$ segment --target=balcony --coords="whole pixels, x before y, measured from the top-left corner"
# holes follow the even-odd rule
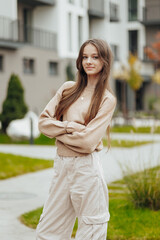
[[[105,17],[104,4],[104,0],[98,0],[100,1],[94,0],[89,0],[89,9],[88,11],[89,17],[93,18],[97,18],[102,19]]]
[[[56,33],[54,33],[50,32],[24,25],[17,20],[13,21],[10,19],[2,17],[0,17],[0,47],[10,49],[16,49],[20,47],[25,45],[29,45],[41,48],[49,49],[52,50],[57,51],[57,37]]]
[[[160,24],[160,4],[156,6],[151,6],[143,8],[143,20],[141,22],[146,26],[159,26]]]
[[[18,0],[18,2],[24,3],[28,5],[37,6],[46,6],[44,5],[49,6],[55,5],[56,0]]]

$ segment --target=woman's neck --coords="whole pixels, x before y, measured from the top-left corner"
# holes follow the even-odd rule
[[[99,76],[98,75],[94,76],[96,75],[88,75],[87,80],[87,87],[96,87],[96,85],[98,81]]]

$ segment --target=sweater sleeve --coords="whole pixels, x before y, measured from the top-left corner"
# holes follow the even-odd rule
[[[113,115],[116,104],[116,100],[114,96],[112,94],[110,97],[106,97],[101,105],[99,110],[95,118],[90,121],[83,131],[79,132],[76,132],[76,131],[71,134],[64,134],[60,136],[59,135],[56,139],[62,142],[69,148],[75,151],[82,153],[90,153],[94,151],[101,140],[105,132],[105,131],[110,124],[112,116]]]
[[[54,117],[56,108],[58,105],[62,95],[63,90],[68,87],[71,87],[73,84],[73,82],[65,82],[46,106],[39,118],[39,122],[38,124],[40,132],[41,132],[45,135],[50,138],[53,138],[66,133],[70,133],[75,130],[80,131],[85,128],[84,127],[84,126],[80,124],[72,122],[64,121],[60,121],[58,120]]]

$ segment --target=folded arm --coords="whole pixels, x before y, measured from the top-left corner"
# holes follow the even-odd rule
[[[116,102],[115,98],[113,97],[111,98],[106,98],[102,104],[95,118],[91,120],[87,126],[81,132],[75,131],[71,134],[69,134],[65,133],[56,137],[56,139],[62,142],[69,148],[75,151],[83,153],[90,153],[94,151],[101,140],[105,132],[105,131],[110,124],[113,113],[115,108]]]

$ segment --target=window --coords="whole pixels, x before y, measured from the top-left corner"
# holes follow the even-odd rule
[[[56,62],[49,62],[49,74],[52,75],[58,75],[58,63]]]
[[[4,68],[3,70],[3,55],[0,55],[0,72],[3,72]]]
[[[111,22],[115,22],[119,21],[118,10],[118,5],[113,3],[110,3],[110,20]]]
[[[116,45],[111,44],[111,48],[114,56],[114,60],[119,60],[118,53],[118,46]]]
[[[25,74],[33,74],[34,72],[34,64],[35,66],[34,61],[33,59],[25,58],[23,60],[23,70]]]
[[[137,54],[138,52],[138,31],[136,30],[130,30],[129,33],[129,52],[131,52],[133,54]]]
[[[137,19],[137,0],[128,0],[128,20],[131,21],[136,21]]]

